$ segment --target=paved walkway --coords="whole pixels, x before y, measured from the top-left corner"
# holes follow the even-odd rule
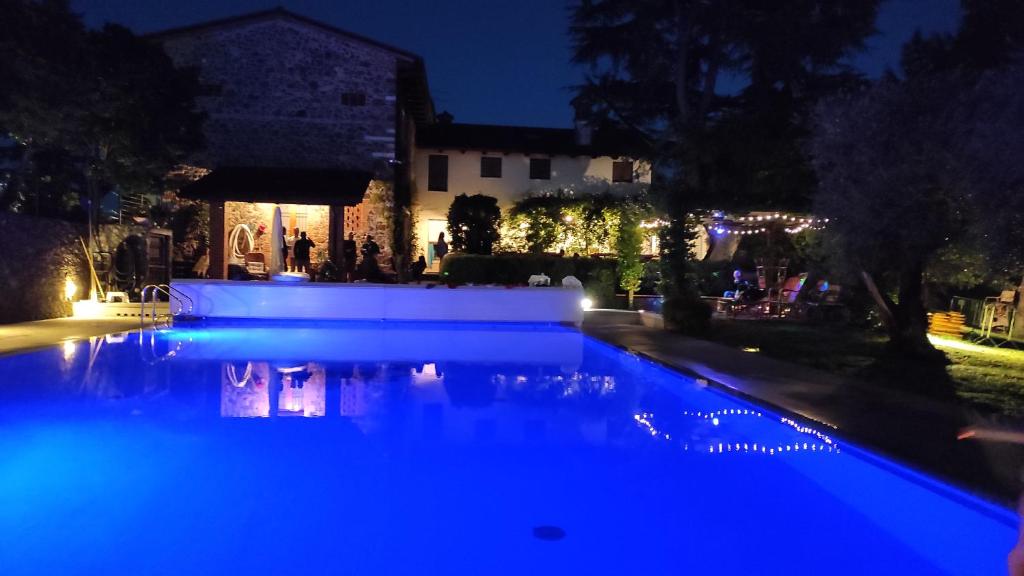
[[[887,454],[915,467],[947,479],[1009,505],[1020,492],[1019,472],[1024,464],[1024,448],[1011,445],[957,440],[957,433],[965,426],[991,423],[974,412],[952,404],[833,375],[810,368],[776,360],[711,342],[687,337],[636,324],[626,316],[595,318],[589,316],[583,327],[585,333],[670,366],[692,372],[733,389],[741,394],[837,428],[841,435],[854,442]]]
[[[139,328],[139,318],[109,318],[95,319],[61,318],[31,322],[0,325],[0,355],[54,345],[69,339],[81,339]]]

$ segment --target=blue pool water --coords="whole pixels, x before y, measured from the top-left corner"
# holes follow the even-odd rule
[[[1016,535],[1012,514],[844,443],[830,430],[793,421],[564,328],[553,326],[354,323],[200,325],[93,339],[0,359],[0,575],[51,574],[1001,574]]]

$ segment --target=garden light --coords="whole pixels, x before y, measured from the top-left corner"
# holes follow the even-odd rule
[[[65,282],[64,289],[64,296],[66,300],[71,301],[73,300],[77,292],[77,286],[71,278],[67,278]]]
[[[580,303],[581,307],[584,311],[590,311],[593,307],[593,303],[592,299],[584,297],[586,298],[581,299]]]

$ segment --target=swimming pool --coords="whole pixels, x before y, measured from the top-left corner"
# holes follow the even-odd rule
[[[791,420],[561,326],[508,324],[251,322],[192,326],[103,337],[0,359],[0,570],[2,574],[670,574],[1000,574],[1016,537],[1013,514],[838,440],[830,429]]]

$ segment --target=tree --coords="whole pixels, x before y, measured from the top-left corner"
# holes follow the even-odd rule
[[[1024,245],[1020,194],[1024,189],[1024,172],[1018,160],[1024,152],[1024,110],[1015,96],[1024,85],[1024,68],[990,72],[979,80],[957,73],[917,77],[904,81],[889,77],[868,91],[823,102],[817,113],[817,127],[811,146],[820,184],[815,210],[831,220],[830,229],[865,284],[887,328],[892,351],[911,357],[934,358],[936,353],[926,338],[927,325],[923,290],[925,274],[956,252],[971,254],[970,258],[984,258],[988,268],[1010,270]]]
[[[801,117],[792,111],[806,110],[820,93],[855,78],[840,62],[872,32],[878,5],[876,0],[800,0],[781,4],[747,0],[583,0],[573,5],[570,31],[574,47],[574,61],[588,68],[587,82],[576,89],[575,103],[578,114],[595,122],[610,122],[635,131],[649,143],[659,178],[652,191],[659,209],[670,218],[662,236],[663,289],[667,318],[674,308],[696,309],[689,276],[691,211],[722,199],[715,193],[740,182],[767,198],[775,195],[764,188],[774,181],[776,187],[787,179],[778,176],[807,161],[800,153],[776,154],[779,149],[798,151],[799,130],[764,130],[790,139],[785,146],[752,147],[743,153],[762,156],[731,165],[727,163],[740,139],[713,137],[716,129],[755,122],[767,127],[778,121],[789,127]],[[738,94],[728,95],[719,90],[719,76],[724,73],[747,78],[747,86]],[[727,176],[738,167],[749,169],[751,175],[770,173],[770,178]],[[729,192],[742,197],[749,190]],[[796,197],[810,197],[806,191]]]
[[[87,30],[64,0],[0,0],[0,10],[5,16],[0,34],[0,133],[10,136],[19,150],[18,161],[5,189],[5,205],[30,209],[48,197],[45,187],[57,174],[77,174],[78,178],[66,178],[82,186],[62,188],[63,197],[52,201],[65,206],[78,196],[86,196],[93,207],[100,194],[114,188],[124,193],[160,193],[164,176],[201,144],[201,116],[194,103],[199,84],[195,70],[178,70],[160,47],[114,24],[95,31]]]
[[[816,132],[811,144],[820,185],[815,205],[816,213],[831,220],[830,229],[836,234],[877,306],[895,351],[913,356],[924,356],[933,350],[926,337],[927,326],[922,289],[925,268],[934,254],[964,232],[965,222],[960,208],[966,205],[966,187],[952,148],[951,133],[943,121],[946,90],[934,82],[906,84],[890,78],[864,93],[827,100],[819,107]]]
[[[482,254],[487,255],[492,253],[493,246],[498,239],[498,225],[501,214],[496,198],[480,194],[469,196],[460,193],[453,201],[448,211],[448,228],[451,234],[451,244],[454,251],[472,254]]]
[[[961,0],[963,17],[956,34],[936,34],[926,37],[918,33],[904,46],[901,65],[904,71],[909,77],[955,71],[973,74],[1011,64],[1024,46],[1024,13],[1018,0]]]
[[[627,291],[629,308],[632,308],[634,293],[640,286],[644,270],[644,266],[641,258],[643,237],[640,228],[640,207],[631,202],[627,202],[619,209],[619,219],[615,241],[618,274],[622,288]]]

